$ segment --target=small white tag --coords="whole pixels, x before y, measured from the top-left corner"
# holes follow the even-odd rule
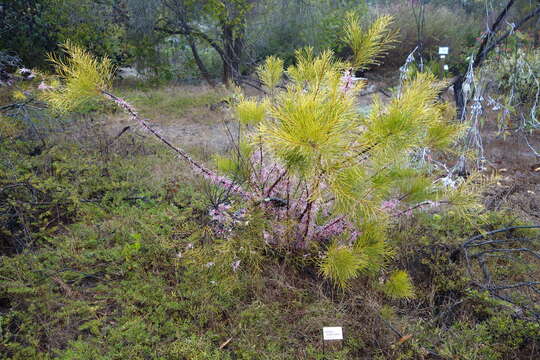
[[[440,55],[441,60],[442,59],[445,59],[446,57],[446,55]]]
[[[446,63],[443,68],[444,68],[445,71],[448,71],[449,69],[449,67]]]
[[[439,55],[448,55],[449,53],[449,47],[439,47]]]
[[[323,340],[343,340],[343,336],[342,327],[323,327]]]

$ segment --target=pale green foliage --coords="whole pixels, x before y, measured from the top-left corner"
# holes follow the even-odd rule
[[[379,223],[376,227],[374,223],[368,224],[366,223],[364,228],[365,232],[362,236],[358,238],[353,247],[341,245],[344,239],[338,239],[331,245],[321,263],[321,272],[325,277],[329,278],[342,288],[347,286],[348,281],[358,276],[359,273],[376,273],[394,253],[393,249],[385,242],[384,234],[375,232],[382,230]],[[344,235],[349,236],[346,232]],[[372,231],[371,235],[368,231]]]
[[[382,152],[386,159],[390,158],[394,159],[403,152],[422,145],[438,148],[448,146],[458,133],[460,128],[450,123],[445,106],[437,103],[437,97],[444,83],[437,83],[433,75],[427,73],[423,73],[407,83],[401,96],[393,98],[391,102],[386,108],[382,108],[381,104],[377,102],[366,123],[368,129],[366,133],[378,146],[377,152]]]
[[[107,90],[111,87],[114,71],[111,61],[107,57],[99,60],[82,48],[68,41],[62,46],[67,57],[66,60],[50,54],[49,58],[62,82],[62,85],[50,91],[45,92],[44,97],[55,111],[63,113],[76,110],[88,104],[95,103],[101,96],[101,91]]]
[[[257,73],[263,83],[267,88],[272,89],[278,85],[281,80],[283,74],[283,70],[284,64],[283,60],[274,56],[269,56],[262,65],[257,68]]]
[[[443,149],[450,145],[459,133],[459,127],[450,124],[445,117],[444,107],[436,103],[439,87],[432,76],[423,74],[405,85],[402,96],[394,98],[386,107],[376,101],[367,118],[356,117],[353,123],[356,127],[355,131],[347,129],[341,134],[343,147],[336,149],[336,160],[332,161],[332,175],[328,177],[330,187],[336,197],[336,208],[343,213],[355,214],[362,219],[378,217],[377,210],[381,202],[391,193],[401,194],[410,202],[424,200],[436,193],[431,180],[419,169],[411,168],[407,160],[414,149],[424,146],[430,146],[436,149]]]
[[[461,218],[473,223],[470,214],[472,212],[476,212],[475,216],[477,220],[487,215],[479,212],[482,208],[482,195],[485,189],[496,181],[496,177],[484,177],[478,173],[474,173],[465,180],[456,183],[454,187],[447,188],[445,192],[441,194],[441,198],[446,198],[453,206],[453,211]]]
[[[307,73],[315,73],[314,77],[308,79],[315,79],[313,85],[308,91],[304,91],[299,87],[293,85],[284,92],[279,93],[270,107],[269,112],[272,120],[261,123],[259,130],[266,143],[274,153],[290,166],[305,171],[316,171],[318,166],[327,166],[342,158],[342,150],[348,147],[346,134],[354,130],[355,126],[355,113],[353,100],[344,98],[340,92],[339,73],[331,67],[326,70],[324,66],[317,68],[324,61],[325,53],[315,60],[313,68],[301,69]]]
[[[380,310],[380,316],[385,320],[389,321],[395,318],[396,316],[396,314],[393,308],[387,305],[383,305]]]
[[[390,16],[382,16],[376,19],[367,31],[361,27],[359,16],[355,13],[349,13],[347,16],[345,31],[345,42],[350,46],[354,54],[353,66],[359,69],[365,69],[371,65],[378,65],[380,60],[393,46],[396,41],[397,36],[397,32],[389,29],[394,19]]]
[[[237,172],[238,170],[238,164],[233,158],[225,156],[219,154],[215,154],[214,156],[213,154],[213,160],[217,169],[221,172],[225,174],[233,174]]]
[[[415,296],[414,292],[414,288],[408,273],[402,270],[397,271],[393,272],[383,286],[383,290],[386,295],[391,298],[395,299],[408,298],[412,298]]]
[[[322,84],[331,80],[335,85],[339,83],[339,79],[341,76],[340,70],[344,69],[346,65],[338,62],[333,56],[333,52],[329,50],[324,51],[316,57],[312,47],[307,48],[296,51],[296,64],[287,68],[287,75],[293,82],[288,86],[296,85],[297,89],[305,86],[309,86],[315,89],[320,89]]]
[[[341,287],[346,287],[348,281],[353,278],[356,277],[359,271],[367,266],[363,258],[356,255],[353,248],[333,244],[328,250],[326,255],[321,264],[321,271],[324,276],[331,279]]]
[[[244,141],[240,141],[236,150],[236,156],[228,156],[217,154],[213,155],[213,160],[216,167],[220,172],[227,175],[236,181],[242,182],[248,179],[250,170],[249,165],[245,160],[250,157],[253,150],[253,147],[248,143]]]
[[[242,99],[236,108],[236,112],[238,120],[245,125],[255,125],[261,122],[265,118],[266,114],[266,108],[265,104],[249,99]]]
[[[336,240],[322,261],[321,272],[341,286],[362,272],[378,272],[393,252],[386,242],[386,229],[390,221],[390,215],[381,209],[381,202],[393,198],[412,205],[425,200],[439,200],[447,192],[441,184],[436,182],[428,170],[415,165],[412,156],[417,149],[448,150],[460,133],[461,127],[450,123],[452,116],[447,106],[439,103],[438,95],[444,84],[438,82],[431,74],[420,74],[403,85],[401,93],[386,104],[376,100],[368,114],[364,115],[359,111],[354,95],[364,86],[363,82],[344,84],[346,70],[365,67],[376,63],[392,44],[395,33],[389,30],[391,17],[378,18],[368,30],[361,29],[356,16],[350,14],[346,30],[347,40],[354,52],[352,63],[343,62],[335,59],[332,52],[328,50],[316,55],[311,48],[297,51],[295,65],[289,67],[286,72],[289,79],[284,90],[275,91],[260,101],[266,108],[264,119],[260,120],[260,112],[251,99],[240,102],[238,106],[242,123],[254,123],[245,119],[257,119],[258,127],[250,136],[253,145],[264,149],[265,154],[285,168],[289,176],[294,178],[310,195],[309,202],[330,207],[330,217],[314,214],[322,224],[333,216],[345,216],[361,232],[357,238]],[[274,66],[266,65],[259,75],[262,79],[273,77]],[[398,274],[396,280],[404,276]]]
[[[357,240],[354,246],[355,254],[359,257],[365,260],[365,266],[363,270],[370,273],[376,273],[383,268],[387,260],[394,255],[394,250],[386,241],[385,236],[375,240],[370,240],[369,234],[363,233]],[[382,219],[373,228],[379,230],[384,228],[384,219]]]
[[[488,61],[485,71],[486,77],[491,78],[498,89],[498,93],[493,95],[504,109],[508,110],[513,116],[509,117],[505,110],[499,116],[501,121],[509,121],[513,118],[521,118],[524,127],[538,128],[540,117],[540,49],[531,49],[533,50],[517,49],[516,51],[503,53],[495,59]],[[500,127],[504,126],[501,122]]]

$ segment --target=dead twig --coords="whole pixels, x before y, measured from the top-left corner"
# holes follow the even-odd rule
[[[540,225],[523,225],[502,228],[474,236],[463,243],[458,251],[463,253],[465,257],[467,272],[473,284],[487,292],[493,297],[511,304],[517,316],[525,319],[531,316],[535,319],[540,319],[540,313],[532,304],[538,303],[538,297],[533,294],[540,295],[540,281],[523,279],[520,274],[519,280],[513,283],[507,279],[497,279],[497,272],[490,272],[490,262],[500,268],[503,259],[509,263],[527,263],[531,260],[530,256],[534,259],[540,260],[540,253],[530,246],[534,245],[540,238],[529,238],[485,239],[490,236],[503,233],[509,233],[518,229],[539,229]],[[481,280],[475,280],[475,269],[472,262],[476,260],[481,276]],[[525,292],[525,288],[531,290],[534,294]],[[515,243],[517,247],[508,247]]]

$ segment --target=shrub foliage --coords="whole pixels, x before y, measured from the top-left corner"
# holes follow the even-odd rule
[[[435,168],[425,161],[418,161],[418,152],[449,150],[460,132],[460,127],[452,124],[446,105],[439,102],[437,94],[444,85],[428,74],[420,74],[404,84],[388,104],[376,99],[367,115],[359,111],[356,96],[366,83],[353,76],[354,71],[378,62],[394,40],[395,34],[388,29],[392,19],[384,16],[365,29],[361,25],[354,14],[348,16],[345,40],[354,53],[351,61],[337,60],[330,49],[317,54],[310,48],[297,51],[295,64],[284,70],[281,59],[270,57],[259,69],[259,75],[266,86],[267,95],[261,98],[247,98],[240,93],[237,108],[241,137],[229,161],[220,156],[217,164],[222,166],[226,176],[219,175],[195,161],[184,151],[174,146],[140,117],[130,104],[106,91],[111,74],[109,61],[98,62],[84,50],[69,44],[65,46],[72,60],[55,63],[63,80],[63,85],[49,91],[46,96],[54,107],[63,110],[73,110],[80,102],[102,95],[118,104],[145,128],[179,154],[198,172],[217,185],[250,201],[252,206],[261,207],[274,223],[263,235],[269,244],[305,250],[323,250],[332,242],[332,249],[322,262],[322,273],[341,285],[365,271],[379,271],[393,251],[386,245],[385,231],[391,220],[425,205],[453,204],[463,210],[471,205],[467,182],[438,181]]]

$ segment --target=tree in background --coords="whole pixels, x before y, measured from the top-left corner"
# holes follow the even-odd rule
[[[54,24],[46,21],[55,4],[55,0],[12,0],[12,1],[0,3],[0,33],[0,49],[19,55],[27,66],[36,66],[43,63],[43,56],[46,52],[55,50],[58,42]]]
[[[130,11],[131,24],[147,24],[139,28],[148,34],[154,31],[168,35],[180,35],[186,40],[201,74],[208,83],[213,84],[208,71],[199,53],[197,46],[199,42],[211,47],[218,55],[222,63],[222,78],[224,82],[239,81],[242,75],[242,65],[244,61],[244,54],[245,34],[247,19],[253,8],[255,0],[206,0],[202,1],[188,0],[154,0],[150,1],[134,0],[128,0],[129,9],[136,9],[142,7],[150,7],[153,11]]]
[[[0,30],[0,49],[6,51],[18,54],[25,65],[31,67],[44,65],[44,55],[49,52],[54,52],[58,50],[58,43],[63,42],[69,39],[89,49],[94,53],[102,56],[106,55],[111,57],[118,63],[122,62],[127,56],[127,47],[123,42],[126,22],[123,0],[12,0],[7,2],[0,3],[0,22],[3,26]]]
[[[249,21],[246,39],[254,60],[258,62],[271,55],[278,56],[284,60],[286,65],[292,64],[295,57],[295,50],[307,46],[313,47],[314,51],[318,53],[327,49],[332,49],[337,55],[345,57],[351,53],[346,53],[347,49],[341,40],[343,35],[343,29],[347,11],[354,11],[363,17],[369,13],[366,1],[348,0],[341,1],[333,0],[290,1],[286,0],[268,0],[263,2],[257,2],[255,9],[256,16]]]
[[[159,38],[159,34],[167,36],[181,36],[186,43],[201,75],[209,84],[214,84],[211,73],[201,54],[201,49],[212,49],[219,58],[222,65],[222,80],[227,83],[231,81],[240,82],[248,81],[245,74],[253,72],[255,65],[270,55],[281,55],[289,63],[294,59],[294,49],[310,45],[317,51],[338,46],[346,11],[363,9],[363,13],[367,12],[365,2],[325,0],[326,1],[238,0],[219,1],[215,0],[196,1],[192,0],[127,0],[130,11],[130,28],[139,42],[141,38]]]

